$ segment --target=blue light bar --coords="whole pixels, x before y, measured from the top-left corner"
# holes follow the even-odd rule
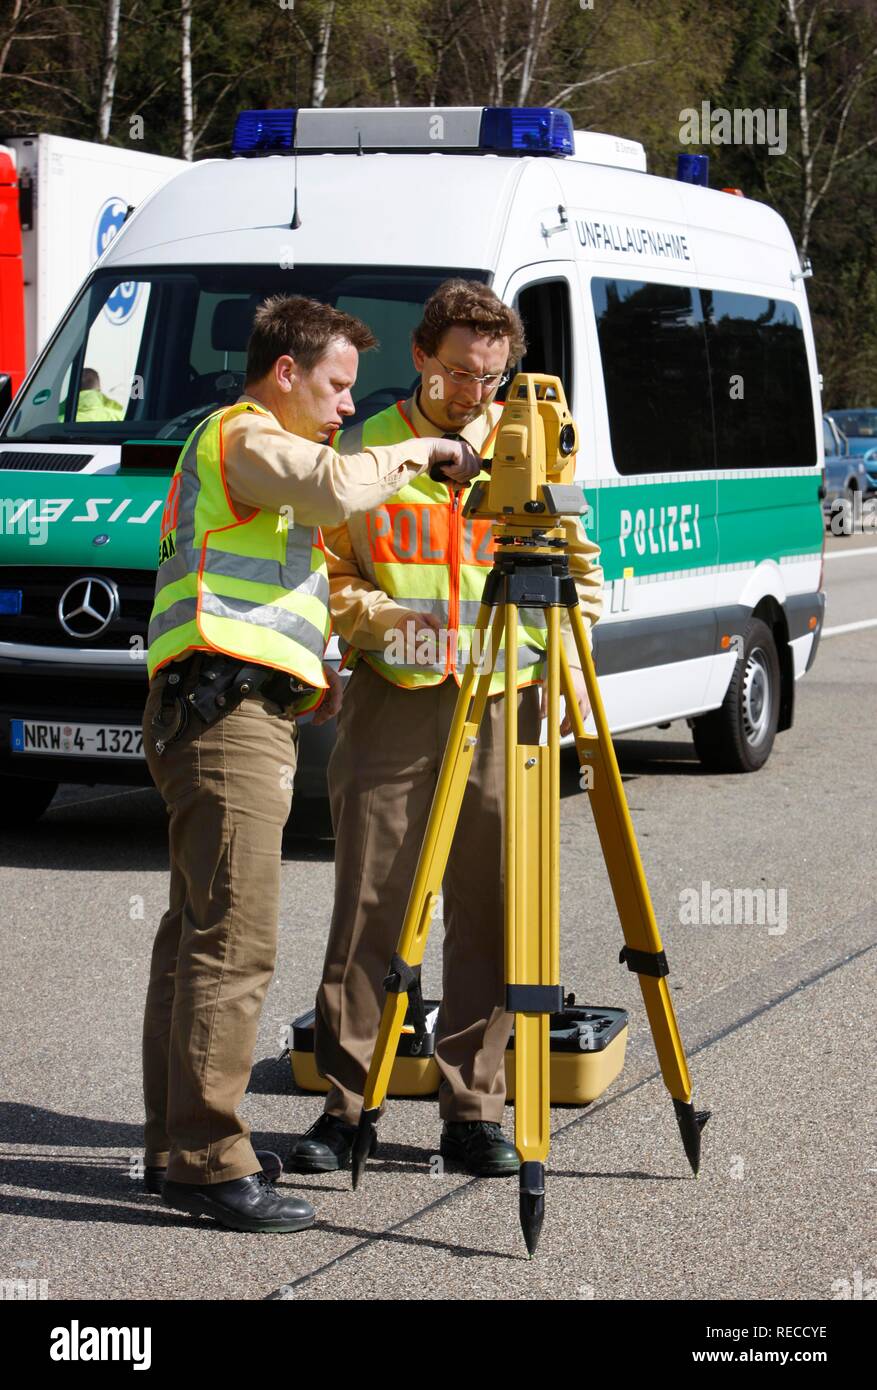
[[[704,154],[696,154],[680,153],[677,157],[677,180],[707,187],[709,172],[709,156]]]
[[[236,119],[232,143],[232,155],[242,155],[292,151],[296,119],[296,108],[283,109],[249,110],[239,113]]]
[[[0,614],[9,615],[17,615],[21,613],[22,609],[22,599],[23,591],[19,590],[0,590]]]
[[[540,154],[572,155],[574,151],[574,131],[572,119],[568,113],[555,108],[517,108],[485,107],[482,116],[479,145],[482,150]]]

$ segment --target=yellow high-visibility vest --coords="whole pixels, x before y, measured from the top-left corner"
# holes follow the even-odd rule
[[[452,488],[423,474],[404,486],[392,500],[365,515],[370,556],[379,588],[401,606],[436,616],[441,635],[425,634],[412,644],[400,633],[390,634],[384,652],[357,648],[356,654],[392,683],[407,688],[436,685],[451,676],[459,683],[472,649],[476,620],[487,575],[493,564],[493,528],[490,521],[464,518],[463,511],[468,488]],[[520,608],[518,630],[518,687],[535,682],[543,678],[546,641],[546,620],[543,610]],[[362,448],[403,442],[418,435],[400,401],[365,421],[359,428]],[[503,639],[490,685],[491,695],[504,689],[505,644]],[[482,449],[482,458],[492,458],[496,427]],[[336,448],[344,432],[339,430],[330,441]],[[342,651],[350,647],[341,639]]]
[[[172,479],[162,519],[155,599],[148,630],[148,669],[150,677],[165,664],[193,650],[211,650],[289,672],[317,689],[300,703],[301,712],[319,703],[326,685],[322,662],[331,627],[328,604],[329,588],[325,554],[320,529],[290,524],[287,515],[257,508],[242,516],[232,504],[223,467],[222,424],[242,411],[270,413],[245,401],[214,413],[198,425],[184,445]]]

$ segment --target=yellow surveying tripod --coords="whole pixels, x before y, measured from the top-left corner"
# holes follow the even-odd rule
[[[464,514],[496,522],[494,565],[486,581],[470,658],[464,673],[403,925],[384,986],[387,995],[365,1089],[364,1104],[352,1153],[353,1187],[362,1176],[389,1080],[409,1002],[418,1038],[426,1034],[419,973],[456,826],[500,645],[505,634],[505,922],[506,1008],[515,1015],[515,1142],[520,1158],[520,1221],[529,1253],[534,1253],[544,1218],[544,1166],[550,1143],[550,1015],[563,1009],[559,941],[560,695],[562,689],[625,941],[619,959],[637,974],[664,1081],[672,1097],[686,1154],[695,1174],[699,1168],[702,1129],[710,1113],[694,1111],[692,1087],[666,979],[668,971],[597,682],[568,556],[576,544],[573,521],[586,507],[583,490],[573,482],[577,434],[558,378],[520,373],[510,386],[498,433],[489,481],[474,484]],[[547,631],[547,745],[521,745],[517,728],[517,615],[519,607],[544,611]],[[568,610],[597,733],[586,734],[559,628],[561,606]]]

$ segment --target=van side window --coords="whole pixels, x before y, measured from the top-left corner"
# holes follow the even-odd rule
[[[591,280],[615,466],[620,474],[640,474],[714,468],[715,462],[705,330],[697,291],[683,286],[596,278]]]
[[[525,325],[527,349],[518,370],[548,374],[560,377],[568,402],[573,400],[571,325],[571,311],[569,286],[567,280],[554,280],[533,284],[520,291],[515,305]]]
[[[786,301],[734,292],[702,289],[715,415],[717,463],[719,468],[796,467],[815,465],[817,455],[810,380],[802,325],[796,305]]]
[[[745,294],[645,282],[594,278],[591,284],[603,370],[614,462],[621,475],[697,470],[812,466],[817,461],[811,389],[802,324],[796,306],[790,302]]]

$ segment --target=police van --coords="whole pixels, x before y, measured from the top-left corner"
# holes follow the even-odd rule
[[[588,497],[585,524],[602,549],[605,614],[595,630],[595,661],[611,727],[616,733],[685,718],[705,766],[747,772],[764,765],[777,733],[792,725],[796,684],[813,663],[823,621],[822,431],[818,373],[801,265],[789,230],[775,211],[738,193],[704,186],[703,156],[684,156],[680,179],[652,177],[642,145],[603,134],[575,132],[568,114],[547,108],[391,109],[246,111],[237,120],[232,157],[192,164],[144,201],[115,236],[60,323],[0,425],[0,674],[0,773],[15,822],[41,814],[59,782],[147,782],[139,727],[146,689],[145,647],[163,502],[181,444],[200,419],[240,394],[253,311],[265,296],[281,291],[310,295],[359,316],[378,334],[380,350],[362,356],[355,394],[358,421],[409,395],[415,381],[409,338],[427,297],[449,275],[482,280],[523,315],[529,346],[521,367],[560,376],[581,433],[577,467]],[[129,307],[118,360],[127,364],[122,418],[77,419],[77,397],[106,313],[122,296]],[[304,726],[298,798],[321,794],[329,731]]]

